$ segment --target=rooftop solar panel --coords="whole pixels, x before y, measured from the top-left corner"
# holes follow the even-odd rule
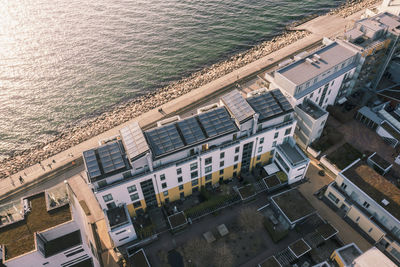
[[[190,117],[190,118],[180,121],[177,123],[187,145],[189,145],[200,141],[205,139],[206,138],[198,122],[195,117]]]
[[[267,92],[247,98],[247,100],[250,105],[256,112],[260,114],[260,121],[262,121],[277,115],[285,112],[286,110],[282,108],[278,101],[271,92]],[[286,105],[285,108],[289,108]],[[282,102],[284,101],[282,98]]]
[[[125,163],[123,159],[121,150],[117,142],[115,142],[103,146],[98,148],[98,152],[101,164],[102,164],[103,170],[106,174],[111,172],[122,168],[125,167]]]
[[[279,89],[277,89],[272,91],[273,94],[278,101],[284,111],[287,111],[292,110],[292,106],[291,105],[286,98]]]
[[[87,170],[90,177],[93,178],[97,177],[101,175],[101,173],[97,160],[95,153],[93,150],[88,150],[83,153],[86,165]]]
[[[153,152],[157,156],[174,150],[184,146],[183,140],[181,138],[174,124],[170,124],[164,126],[147,131],[146,134]]]
[[[243,97],[240,92],[236,89],[226,94],[221,98],[225,105],[230,111],[235,118],[240,122],[241,122],[251,117],[255,114],[255,112]]]
[[[224,107],[220,107],[222,108],[217,108],[207,112],[198,115],[199,120],[205,130],[208,137],[212,137],[228,132],[236,130],[236,128],[230,116]]]

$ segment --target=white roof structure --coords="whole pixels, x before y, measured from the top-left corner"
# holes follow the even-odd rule
[[[279,170],[278,166],[274,163],[270,163],[272,164],[269,164],[263,167],[265,171],[266,171],[268,175],[271,175],[278,172]]]
[[[252,117],[256,113],[253,109],[249,104],[243,97],[240,92],[236,89],[222,96],[221,99],[224,104],[232,115],[236,118],[238,122],[241,122],[246,120]]]
[[[149,147],[147,143],[143,133],[138,123],[139,122],[134,122],[121,129],[120,132],[122,139],[124,145],[128,156],[131,160],[132,159],[148,151],[149,151]]]
[[[355,267],[377,267],[375,266],[384,267],[396,267],[397,265],[392,261],[378,249],[376,247],[372,247],[361,255],[355,259],[354,258],[353,265]]]

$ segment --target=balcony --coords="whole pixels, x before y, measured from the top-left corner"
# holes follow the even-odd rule
[[[286,161],[290,163],[291,167],[295,167],[306,164],[309,160],[305,155],[297,146],[294,141],[293,139],[292,142],[288,141],[283,143],[283,144],[277,146],[277,150],[281,156],[282,155],[285,159]]]

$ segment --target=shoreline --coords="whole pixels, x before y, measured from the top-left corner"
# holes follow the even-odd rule
[[[271,39],[253,47],[245,52],[235,54],[225,61],[219,62],[194,73],[189,76],[178,81],[173,82],[164,87],[142,95],[130,100],[114,105],[110,110],[106,111],[99,115],[83,119],[66,126],[63,132],[41,144],[34,146],[29,149],[20,152],[12,153],[12,155],[0,161],[1,165],[0,170],[0,179],[13,174],[25,168],[33,165],[49,157],[76,145],[142,114],[150,110],[158,107],[172,100],[240,68],[309,35],[309,33],[304,31],[286,31],[281,34]],[[327,13],[346,17],[360,10],[379,2],[379,0],[356,0],[334,9]]]

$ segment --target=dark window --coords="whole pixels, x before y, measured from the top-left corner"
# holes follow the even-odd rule
[[[112,195],[110,194],[106,194],[108,195],[104,195],[103,198],[105,202],[112,201],[113,199]]]
[[[370,204],[369,203],[365,201],[363,204],[363,205],[365,208],[369,208]]]
[[[192,193],[198,192],[199,190],[199,188],[197,187],[193,187],[192,189]]]
[[[184,198],[185,197],[184,192],[181,192],[180,194],[180,198]]]
[[[130,195],[130,199],[133,201],[137,200],[138,199],[139,199],[138,193],[137,193]]]
[[[183,178],[181,177],[176,178],[178,179],[178,183],[181,183],[183,180]]]
[[[236,147],[235,149],[235,153],[239,153],[240,147]]]
[[[220,167],[223,167],[224,165],[224,161],[221,161],[220,163]]]
[[[205,165],[211,164],[212,162],[212,157],[208,157],[210,158],[206,158],[205,161]]]
[[[289,128],[285,130],[285,136],[290,134],[291,130],[291,128]]]
[[[197,169],[197,162],[190,164],[190,170],[193,170]]]
[[[258,153],[262,152],[262,147],[259,147],[258,149]]]
[[[220,155],[220,159],[223,159],[225,155],[225,152],[221,152]]]
[[[165,174],[161,174],[160,177],[161,182],[162,181],[165,180]]]
[[[237,154],[234,158],[235,163],[237,161],[238,161],[239,158]]]
[[[275,132],[274,137],[275,140],[279,135],[279,132]]]
[[[234,164],[234,165],[233,169],[237,169],[238,165],[239,164]]]
[[[164,196],[168,196],[168,190],[166,191],[164,191],[163,194]]]
[[[205,173],[208,173],[212,171],[212,166],[209,166],[205,167]]]
[[[260,138],[260,144],[263,144],[264,142],[264,137]]]
[[[162,183],[162,187],[163,189],[167,187],[167,183]]]
[[[205,180],[208,181],[212,179],[212,175],[211,174],[207,174],[205,177]]]
[[[136,185],[132,185],[132,186],[127,187],[127,189],[129,193],[136,192],[137,190]]]
[[[179,190],[183,190],[184,189],[184,185],[180,185],[179,188]]]
[[[142,202],[138,201],[134,203],[133,204],[134,208],[138,208],[141,207],[141,203]]]
[[[180,168],[179,168],[175,171],[177,171],[177,175],[178,175],[182,173],[182,169]]]
[[[194,179],[196,180],[192,180],[192,186],[194,186],[198,185],[198,179]]]
[[[256,159],[256,160],[260,160],[261,159],[261,155],[258,155]]]
[[[198,177],[198,171],[195,171],[191,173],[191,177],[192,179]]]
[[[224,169],[221,169],[219,172],[220,175],[223,175],[224,173]]]
[[[166,198],[164,199],[165,203],[169,203],[169,198]]]

